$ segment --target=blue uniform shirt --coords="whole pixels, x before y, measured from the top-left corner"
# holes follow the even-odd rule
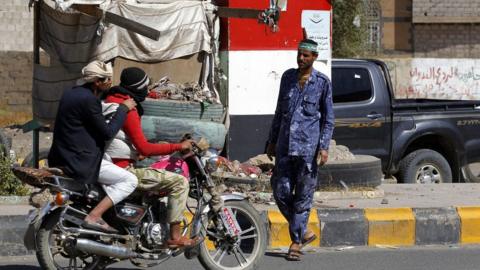
[[[276,157],[291,156],[299,156],[311,158],[315,156],[318,150],[328,150],[334,127],[334,119],[331,82],[325,75],[314,69],[304,87],[302,91],[298,81],[298,69],[288,69],[282,76],[279,95],[276,109],[269,136],[269,143],[276,143]]]

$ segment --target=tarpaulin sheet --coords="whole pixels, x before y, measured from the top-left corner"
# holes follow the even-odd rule
[[[60,98],[63,90],[74,85],[79,77],[81,69],[89,62],[95,59],[106,61],[119,57],[141,62],[157,62],[170,60],[201,52],[211,53],[211,42],[204,2],[194,1],[176,1],[165,4],[143,4],[120,1],[112,1],[102,6],[105,10],[146,25],[160,31],[160,37],[158,41],[153,40],[112,24],[104,24],[101,19],[77,12],[57,10],[42,1],[39,24],[40,47],[48,53],[52,63],[50,67],[35,65],[32,97],[33,101],[33,111],[35,119],[45,124],[53,122]]]

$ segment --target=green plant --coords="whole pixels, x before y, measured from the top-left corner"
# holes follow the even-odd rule
[[[333,31],[332,35],[333,47],[333,57],[339,58],[354,57],[358,57],[363,55],[366,53],[367,43],[367,30],[365,16],[365,0],[332,0],[333,12],[333,23],[332,27]]]
[[[11,170],[11,166],[12,162],[8,157],[1,156],[0,159],[0,195],[4,196],[7,195],[16,195],[21,196],[28,195],[30,192],[28,187],[15,177]]]

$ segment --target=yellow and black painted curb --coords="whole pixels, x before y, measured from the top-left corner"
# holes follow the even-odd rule
[[[368,246],[379,246],[383,245],[394,246],[433,245],[466,244],[480,244],[480,206],[463,206],[461,207],[429,208],[395,208],[337,209],[312,209],[308,224],[308,228],[314,232],[319,237],[309,245],[312,247]],[[22,215],[16,216],[0,216],[0,256],[6,256],[32,254],[23,247],[23,236],[27,226],[26,217]],[[262,217],[265,221],[265,226],[269,226],[269,249],[288,248],[291,242],[287,222],[280,212],[275,210],[261,212]]]
[[[315,247],[356,246],[379,246],[383,245],[394,246],[463,244],[480,244],[480,207],[469,206],[467,207],[423,208],[377,208],[355,209],[320,209],[312,210],[308,226],[312,230],[320,237],[310,246]],[[291,242],[288,231],[288,223],[278,211],[268,211],[268,216],[270,227],[270,248],[287,248]]]

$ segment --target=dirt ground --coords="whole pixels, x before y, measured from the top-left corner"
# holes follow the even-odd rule
[[[23,133],[22,129],[12,128],[2,128],[7,137],[11,138],[12,142],[12,150],[14,150],[16,160],[22,160],[32,151],[33,143],[33,132]],[[40,132],[40,149],[44,148],[48,148],[51,146],[53,135],[51,132]]]

